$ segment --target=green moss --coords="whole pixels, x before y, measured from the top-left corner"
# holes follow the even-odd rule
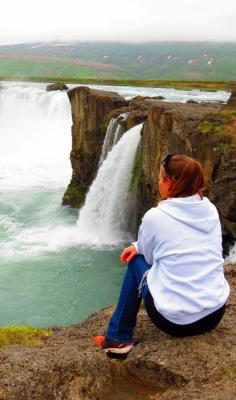
[[[213,133],[220,134],[222,133],[222,127],[218,121],[213,121],[215,122],[209,121],[203,121],[199,123],[198,126],[199,131],[204,134],[209,134]]]
[[[76,158],[80,157],[79,156],[82,152],[82,150],[80,149],[75,149],[71,151],[70,156]]]
[[[107,128],[104,124],[101,124],[99,128],[99,133],[100,131],[101,135],[105,137]]]
[[[228,152],[231,147],[231,143],[227,142],[221,142],[216,146],[215,150],[221,153],[223,153]]]
[[[85,199],[85,192],[78,184],[72,183],[68,186],[68,187],[62,199],[62,204],[65,205],[69,205],[76,208],[80,208],[84,203]]]
[[[41,340],[45,338],[53,335],[53,332],[50,330],[34,328],[33,326],[23,326],[14,326],[4,327],[0,328],[0,347],[6,347],[13,344],[33,345],[40,344]]]
[[[236,111],[228,110],[222,110],[215,114],[215,120],[211,121],[206,120],[199,123],[198,126],[199,131],[203,133],[204,134],[209,134],[213,133],[217,134],[221,136],[225,136],[226,137],[230,135],[227,132],[227,127],[231,122],[232,119],[233,121],[236,117]]]
[[[141,183],[143,178],[142,177],[142,151],[141,144],[140,144],[137,150],[137,152],[135,158],[133,169],[132,171],[132,175],[129,188],[130,191],[136,191]]]
[[[99,131],[101,134],[101,135],[105,137],[107,129],[107,128],[112,117],[107,114],[103,117],[102,123],[100,124]]]
[[[226,120],[226,121],[231,119],[236,118],[236,111],[226,110],[222,110],[224,111],[221,111],[217,114],[221,117],[225,120]]]

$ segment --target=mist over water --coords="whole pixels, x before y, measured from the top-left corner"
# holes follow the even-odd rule
[[[0,200],[1,214],[1,235],[0,256],[4,258],[25,255],[29,256],[45,249],[53,250],[57,247],[56,242],[56,235],[50,234],[50,240],[47,241],[46,234],[52,230],[52,226],[56,227],[61,223],[65,224],[66,215],[64,209],[60,205],[63,191],[69,180],[71,173],[69,157],[71,145],[70,129],[71,125],[71,117],[69,101],[65,93],[59,92],[49,93],[40,88],[10,86],[2,89],[0,93],[0,178],[1,196]]]
[[[61,92],[47,92],[41,88],[21,87],[14,86],[0,89],[0,127],[1,131],[0,140],[0,166],[1,190],[37,186],[60,187],[66,185],[70,176],[70,170],[69,157],[71,142],[69,133],[71,124],[70,105],[65,93]]]
[[[119,254],[123,243],[131,239],[127,227],[117,225],[117,215],[121,216],[128,199],[119,190],[119,181],[125,189],[129,181],[129,175],[122,173],[122,168],[130,170],[140,138],[138,127],[125,134],[108,154],[86,201],[86,206],[79,217],[77,210],[61,206],[61,199],[71,178],[71,169],[69,157],[71,148],[71,113],[69,101],[66,92],[45,92],[45,84],[27,83],[10,83],[2,82],[0,89],[0,300],[1,304],[0,325],[20,323],[32,323],[39,326],[60,325],[79,322],[90,313],[116,301],[123,272],[119,262]],[[128,98],[138,95],[156,95],[162,93],[161,89],[105,87],[98,88],[116,91]],[[167,100],[175,100],[176,95],[186,102],[186,96],[193,98],[193,94],[164,89]],[[97,223],[108,217],[107,225],[100,225],[101,230],[97,238],[91,217],[98,211],[99,215]],[[209,93],[199,92],[195,95],[216,99],[227,100],[228,94],[224,92]],[[105,191],[105,201],[102,196],[102,185],[105,180],[111,187],[109,205],[110,209],[106,209],[108,195]],[[112,167],[121,162],[116,184],[113,176]],[[125,152],[132,143],[134,151],[129,158]],[[96,211],[91,205],[94,201],[93,195],[98,201]]]

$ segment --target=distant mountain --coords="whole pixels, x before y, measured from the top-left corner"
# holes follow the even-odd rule
[[[68,42],[62,43],[56,42],[26,43],[0,46],[0,76],[34,77],[76,78],[115,79],[152,79],[175,80],[201,80],[228,81],[236,80],[236,43],[216,43],[204,42],[200,43],[192,42],[178,42],[140,43],[139,44],[127,43],[97,42]]]

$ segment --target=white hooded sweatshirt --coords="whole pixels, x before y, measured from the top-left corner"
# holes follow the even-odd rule
[[[202,200],[197,194],[186,198],[171,198],[160,202],[157,207],[150,209],[144,216],[139,230],[138,241],[134,243],[138,253],[144,255],[146,260],[151,266],[147,276],[147,283],[156,308],[166,319],[177,324],[183,325],[195,322],[215,311],[225,304],[230,292],[229,286],[224,276],[223,268],[221,228],[218,213],[215,207],[205,196]]]

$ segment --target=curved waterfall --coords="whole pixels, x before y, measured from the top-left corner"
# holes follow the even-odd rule
[[[69,100],[66,92],[47,92],[44,88],[26,86],[12,85],[1,88],[0,93],[0,169],[1,189],[12,189],[42,185],[42,186],[65,187],[70,178],[70,169],[69,156],[71,145],[71,113]]]
[[[84,243],[99,244],[116,244],[129,239],[129,209],[130,205],[129,186],[134,161],[137,149],[141,138],[140,133],[143,124],[140,124],[127,131],[109,153],[106,159],[102,164],[94,181],[87,195],[84,207],[81,209],[77,225],[78,225],[79,240]]]
[[[64,244],[64,238],[57,226],[64,227],[67,223],[67,216],[60,204],[62,196],[71,175],[71,168],[69,158],[71,146],[71,111],[68,97],[65,92],[47,92],[45,88],[34,86],[30,87],[26,84],[3,84],[0,90],[0,188],[1,192],[0,203],[0,259],[17,259],[22,256],[29,257],[47,251],[56,250]]]

